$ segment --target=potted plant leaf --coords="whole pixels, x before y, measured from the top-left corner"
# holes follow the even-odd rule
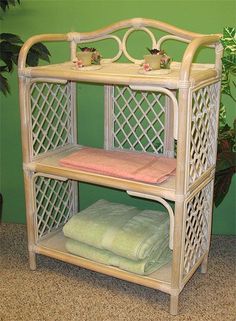
[[[10,94],[10,89],[7,77],[7,73],[13,72],[14,65],[17,65],[19,53],[23,43],[22,39],[18,35],[9,33],[0,33],[0,91],[5,95]],[[36,43],[38,44],[33,45],[28,54],[26,62],[28,66],[34,66],[38,65],[40,59],[49,62],[50,53],[46,47],[41,43]],[[21,0],[5,0],[0,2],[0,7],[4,13],[11,5],[15,6],[17,2],[19,5]]]
[[[218,134],[218,147],[214,194],[214,202],[216,207],[222,202],[228,191],[231,183],[232,178],[236,170],[236,119],[235,119],[232,128],[226,121],[226,106],[221,102],[220,109],[219,136]],[[235,76],[236,78],[236,35],[235,28],[228,27],[223,29],[223,35],[221,40],[224,50],[224,55],[222,59],[222,80],[221,93],[230,97],[236,103],[236,99],[234,96],[233,91],[236,87]]]

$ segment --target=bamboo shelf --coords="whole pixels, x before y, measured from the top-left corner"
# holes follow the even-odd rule
[[[37,160],[27,164],[26,168],[33,172],[42,173],[56,176],[59,178],[66,178],[83,182],[91,183],[99,185],[125,190],[130,190],[145,193],[162,197],[169,200],[175,200],[175,176],[172,176],[164,182],[160,184],[149,184],[137,181],[132,181],[122,178],[113,177],[95,173],[91,172],[84,172],[84,171],[62,166],[59,164],[59,160],[64,157],[70,154],[79,150],[79,147],[72,147],[58,153],[54,153],[51,155]]]
[[[219,42],[220,35],[205,35],[183,30],[162,22],[148,19],[137,18],[122,21],[102,29],[86,33],[50,34],[34,36],[24,44],[19,57],[19,90],[26,204],[30,269],[36,269],[36,254],[41,254],[102,273],[162,291],[170,294],[170,314],[177,314],[179,296],[185,285],[199,266],[202,273],[206,273],[211,231],[212,202],[216,156],[222,48]],[[113,267],[94,262],[67,252],[62,228],[72,215],[78,212],[78,182],[85,182],[126,191],[128,195],[161,203],[170,215],[170,247],[172,251],[172,261],[149,276],[142,276]],[[176,173],[161,184],[151,184],[67,167],[60,165],[60,159],[82,148],[77,139],[77,120],[76,83],[104,84],[104,150],[130,150],[133,154],[143,152],[176,159]],[[172,62],[169,70],[145,73],[141,65],[143,61],[132,57],[128,51],[127,43],[130,33],[144,31],[151,39],[152,47],[162,49],[165,42],[182,42],[187,46],[181,62]],[[64,41],[70,44],[70,61],[45,66],[33,67],[26,67],[26,59],[29,49],[36,43],[42,41]],[[113,40],[118,46],[118,51],[114,57],[103,59],[100,65],[91,68],[77,69],[72,61],[76,56],[77,46],[81,44],[92,43],[94,48],[99,40]],[[214,64],[193,62],[199,47],[209,47],[216,51]],[[129,63],[118,63],[119,58],[124,55]],[[158,38],[156,34],[160,30],[166,34]],[[115,31],[124,32],[123,36],[117,36]],[[170,206],[168,201],[174,202],[174,210]]]
[[[87,82],[92,83],[127,85],[133,85],[162,86],[166,88],[177,89],[181,85],[180,80],[180,63],[173,63],[171,66],[171,71],[167,74],[163,73],[157,74],[141,74],[142,70],[139,65],[127,63],[107,63],[101,64],[102,68],[97,70],[80,70],[74,67],[73,62],[66,62],[64,63],[38,67],[29,67],[22,70],[21,75],[26,77],[35,78],[47,77],[53,79],[55,79]],[[204,80],[208,81],[217,76],[217,71],[213,65],[193,64],[190,76],[190,81],[192,85],[196,85]]]
[[[62,232],[58,231],[56,233],[52,233],[52,235],[40,241],[35,248],[35,252],[41,254],[49,256],[56,259],[62,260],[75,265],[98,272],[108,275],[116,277],[124,280],[136,283],[156,289],[163,291],[170,294],[171,290],[171,263],[166,264],[165,266],[147,276],[140,276],[136,274],[130,273],[114,267],[105,265],[95,262],[86,259],[69,253],[65,248],[65,238]]]

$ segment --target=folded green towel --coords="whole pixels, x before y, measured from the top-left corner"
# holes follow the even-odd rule
[[[65,225],[63,229],[64,235],[69,238],[103,250],[107,250],[119,256],[133,260],[143,260],[156,251],[162,251],[162,243],[169,240],[169,218],[168,213],[148,210],[141,210],[134,207],[121,204],[113,203],[103,200],[99,200],[88,208],[73,216]]]
[[[117,255],[109,251],[105,250],[98,249],[94,247],[71,239],[67,239],[66,244],[66,249],[71,253],[91,260],[97,262],[108,265],[117,267],[123,270],[142,275],[147,275],[153,272],[166,264],[170,261],[171,257],[171,251],[168,245],[168,239],[164,240],[161,245],[160,248],[154,251],[145,259],[136,261],[125,258]]]

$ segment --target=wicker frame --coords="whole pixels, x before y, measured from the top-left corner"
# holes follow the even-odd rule
[[[202,35],[177,28],[163,22],[147,19],[137,18],[122,21],[97,31],[86,33],[50,34],[31,37],[24,45],[19,55],[19,90],[27,219],[30,268],[36,269],[36,254],[39,253],[93,270],[163,291],[170,294],[170,314],[177,315],[179,293],[200,265],[202,273],[206,272],[210,239],[213,185],[216,157],[219,100],[222,48],[219,42],[220,35]],[[166,207],[171,219],[170,246],[173,250],[172,264],[147,277],[140,276],[74,256],[65,251],[61,227],[78,209],[77,180],[126,190],[129,195],[150,199],[160,202]],[[130,149],[136,152],[140,151],[162,154],[168,157],[175,157],[175,138],[177,142],[177,166],[175,178],[157,186],[63,168],[58,163],[59,158],[77,149],[76,98],[75,82],[104,83],[105,110],[104,149]],[[26,66],[26,57],[31,46],[40,41],[66,41],[70,43],[71,60],[75,57],[77,44],[101,40],[112,39],[118,44],[118,53],[113,57],[103,61],[107,71],[77,72],[71,70],[70,63],[51,66],[30,68]],[[181,63],[173,63],[170,77],[147,77],[136,73],[142,60],[135,59],[128,53],[126,44],[130,33],[140,29],[150,35],[153,46],[160,48],[164,41],[173,40],[185,42],[187,47]],[[196,52],[200,46],[208,46],[215,49],[215,64],[194,64],[193,60]],[[169,34],[157,40],[149,28],[161,30]],[[123,54],[131,62],[123,67],[115,61]],[[122,29],[127,29],[122,39],[112,33]],[[175,202],[174,210],[167,204],[168,199]]]

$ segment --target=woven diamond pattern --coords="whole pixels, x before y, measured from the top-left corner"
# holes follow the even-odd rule
[[[186,225],[184,255],[184,274],[187,274],[198,260],[206,251],[208,247],[208,227],[211,214],[212,185],[212,183],[210,183],[199,192],[188,202],[187,206],[186,221]]]
[[[72,133],[70,104],[71,100],[70,88],[69,84],[65,85],[49,83],[34,83],[31,88],[31,126],[33,153],[33,157],[50,150],[52,150],[71,142]]]
[[[41,176],[37,176],[35,180],[35,206],[37,223],[38,237],[39,238],[58,228],[66,223],[72,214],[74,210],[73,195],[73,187],[71,181],[61,181]]]
[[[112,134],[113,140],[113,148],[134,150],[139,151],[145,151],[155,153],[163,153],[164,143],[164,126],[165,118],[164,95],[155,93],[135,91],[125,86],[115,86],[114,90],[114,94],[112,98],[113,102],[113,130]]]
[[[217,90],[218,86],[214,84],[209,86],[204,87],[193,93],[193,102],[192,113],[191,130],[190,153],[189,173],[190,179],[190,184],[192,183],[206,171],[210,166],[214,164],[216,155],[216,127],[217,112],[216,108],[217,104],[217,99],[218,95]]]

